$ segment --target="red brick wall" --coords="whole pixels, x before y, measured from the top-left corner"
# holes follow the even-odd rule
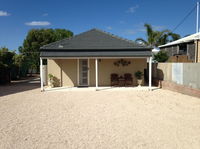
[[[200,98],[200,90],[192,88],[187,87],[182,85],[179,85],[175,83],[167,81],[161,81],[160,86],[162,89],[166,89],[177,92],[188,95]]]

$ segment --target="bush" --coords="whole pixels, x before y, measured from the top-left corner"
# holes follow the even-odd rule
[[[163,51],[159,51],[158,53],[154,55],[154,60],[158,62],[166,62],[167,61],[169,57],[167,53],[168,52]]]
[[[10,75],[10,70],[7,65],[6,65],[1,62],[0,63],[0,84],[3,84],[10,83],[11,80]]]
[[[136,73],[135,71],[135,76],[138,80],[142,79],[143,74],[144,75],[141,71],[137,71]]]

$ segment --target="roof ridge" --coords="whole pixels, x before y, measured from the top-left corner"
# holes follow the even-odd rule
[[[49,46],[53,44],[61,42],[65,40],[70,40],[80,35],[90,31],[94,30],[95,28],[92,29],[84,32],[82,32],[73,36],[62,39],[48,44],[42,46],[41,48],[45,48],[43,47]]]
[[[68,40],[68,38],[66,38],[56,41],[53,42],[42,46],[40,49],[45,47],[48,46],[52,45],[53,44],[58,43],[65,40]],[[70,36],[69,38],[71,38]]]
[[[96,28],[92,29],[93,30],[100,31],[98,32],[104,33],[114,38],[118,39],[129,42],[130,43],[136,44],[137,45],[137,43],[132,40],[127,39],[116,35],[109,32],[104,31]],[[141,45],[138,44],[140,47]]]

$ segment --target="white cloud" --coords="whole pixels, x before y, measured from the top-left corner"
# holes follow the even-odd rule
[[[44,16],[44,17],[49,15],[47,14],[49,13],[45,13],[41,15]]]
[[[111,30],[112,30],[112,27],[111,26],[107,26],[106,29]]]
[[[142,32],[146,32],[146,28],[144,27],[144,23],[141,23],[134,26],[137,28],[137,31]],[[161,25],[152,25],[153,30],[161,30],[166,29],[166,27]]]
[[[146,30],[144,26],[144,23],[138,23],[140,24],[135,24],[134,27],[136,32],[146,32]]]
[[[0,9],[0,16],[8,16],[11,15],[7,12],[5,11],[1,11]]]
[[[135,5],[137,6],[133,6],[129,8],[126,12],[127,13],[134,13],[136,10],[137,9],[139,8],[139,5]]]
[[[137,33],[137,31],[136,30],[128,29],[127,31],[126,29],[124,33],[127,35],[133,35]]]
[[[29,22],[25,23],[25,25],[32,26],[47,26],[51,25],[51,23],[47,21],[31,21],[33,22]]]
[[[122,24],[126,24],[126,22],[122,20],[118,23]]]
[[[162,30],[166,28],[165,26],[158,26],[154,25],[152,26],[154,30]]]

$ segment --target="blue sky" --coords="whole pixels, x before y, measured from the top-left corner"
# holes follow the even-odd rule
[[[196,4],[196,0],[120,0],[0,0],[0,47],[5,46],[12,50],[17,49],[23,42],[28,31],[33,28],[62,28],[71,30],[76,34],[83,32],[92,28],[98,28],[128,39],[133,40],[139,37],[145,38],[144,23],[151,23],[155,29],[173,29],[183,18]],[[195,25],[196,23],[196,12],[193,12],[192,14],[175,32],[183,36],[194,33],[196,29]]]

